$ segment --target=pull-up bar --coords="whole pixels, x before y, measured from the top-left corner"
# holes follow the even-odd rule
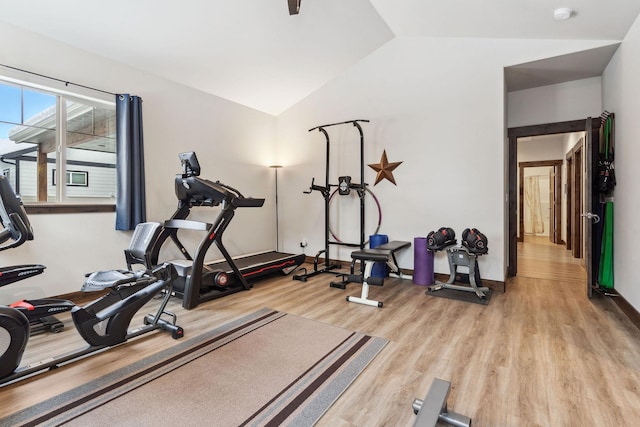
[[[311,129],[309,129],[309,132],[322,128],[327,127],[345,124],[353,123],[354,125],[358,122],[366,122],[366,123],[370,122],[370,120],[360,119],[356,120],[352,120],[343,122],[329,124],[323,125],[318,126]]]
[[[294,279],[304,281],[308,278],[322,273],[329,273],[333,270],[341,268],[339,264],[331,262],[329,254],[329,245],[337,245],[364,248],[365,242],[364,232],[365,224],[365,204],[364,199],[366,187],[364,180],[364,137],[362,128],[360,122],[366,123],[370,121],[362,119],[322,125],[310,129],[309,132],[319,130],[325,137],[326,148],[325,169],[325,181],[324,186],[316,185],[313,179],[309,191],[305,191],[307,194],[313,191],[318,191],[323,195],[324,201],[325,220],[324,228],[325,246],[323,250],[318,251],[314,259],[314,272],[293,276]],[[330,140],[329,135],[325,128],[345,124],[351,124],[357,128],[359,134],[360,156],[360,183],[357,185],[360,202],[360,238],[358,243],[347,243],[336,241],[331,241],[329,236],[330,232],[329,217],[329,203],[331,196],[331,187],[338,187],[339,184],[330,184]],[[324,254],[324,268],[320,269],[318,267],[319,256]]]

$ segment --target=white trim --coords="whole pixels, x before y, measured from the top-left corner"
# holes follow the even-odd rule
[[[115,100],[113,96],[105,94],[100,97],[84,94],[83,88],[77,86],[77,91],[70,91],[66,89],[57,88],[52,84],[62,84],[51,80],[30,75],[7,69],[0,69],[0,82],[5,82],[25,86],[63,96],[70,98],[74,98],[99,104],[113,106],[115,105]],[[11,77],[11,74],[22,75],[19,77]],[[50,84],[43,83],[45,81]]]

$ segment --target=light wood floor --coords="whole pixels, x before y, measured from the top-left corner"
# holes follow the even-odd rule
[[[328,287],[332,275],[323,274],[304,282],[293,281],[288,275],[258,282],[253,289],[206,303],[191,311],[182,310],[178,302],[171,304],[188,336],[192,336],[263,307],[268,307],[385,338],[391,341],[320,420],[318,426],[411,426],[415,419],[410,406],[415,397],[424,397],[434,377],[452,381],[449,408],[471,417],[475,426],[636,426],[640,417],[640,333],[609,299],[587,300],[582,280],[547,279],[520,277],[510,282],[504,295],[495,292],[488,307],[424,295],[425,288],[406,280],[390,279],[381,287],[372,288],[370,296],[385,302],[382,309],[345,302],[346,294],[359,294],[359,286],[350,285],[346,291]],[[178,342],[161,333],[137,339],[99,355],[22,382],[0,388],[0,425],[4,426],[1,417],[57,394]],[[52,354],[51,345],[59,353],[74,347],[73,341],[80,341],[70,325],[69,330],[57,335],[39,335],[29,345],[24,361],[29,363]],[[167,403],[167,410],[179,410],[180,400],[190,396],[175,396],[175,400]],[[211,384],[211,400],[216,398],[215,377]],[[238,355],[251,364],[251,354]]]
[[[551,243],[546,236],[530,236],[528,235],[524,237],[524,242],[518,242],[518,276],[554,280],[586,281],[586,272],[583,266],[582,260],[573,257],[571,251],[567,250],[565,246]]]

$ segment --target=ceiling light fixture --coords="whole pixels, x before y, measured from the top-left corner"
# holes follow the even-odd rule
[[[572,15],[574,11],[570,8],[565,8],[567,7],[563,8],[559,8],[555,10],[553,15],[555,20],[561,21],[569,19]]]
[[[301,0],[288,0],[289,14],[291,15],[295,15],[299,13],[300,5]]]

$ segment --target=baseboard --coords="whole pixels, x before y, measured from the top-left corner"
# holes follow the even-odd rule
[[[482,285],[488,287],[494,291],[504,293],[506,290],[506,286],[504,281],[496,281],[492,280],[482,279]],[[350,268],[351,263],[347,261],[336,260],[332,260],[332,264],[337,264],[344,268]],[[439,281],[446,282],[449,278],[449,274],[445,274],[435,273],[435,279]],[[401,269],[402,273],[413,276],[413,269]],[[314,263],[314,257],[306,256],[305,262],[312,264]],[[318,262],[318,268],[324,267],[324,259],[319,257]]]
[[[616,295],[610,297],[621,310],[634,325],[636,328],[640,329],[640,312],[633,307],[625,298],[614,290],[606,290]]]
[[[609,291],[616,294],[612,297],[610,297],[621,310],[638,329],[640,329],[640,312],[633,307],[626,299],[614,290]],[[59,296],[55,298],[67,299],[79,305],[83,304],[101,297],[101,293],[88,293],[77,291]],[[492,280],[482,279],[482,285],[486,286],[495,291],[503,293],[506,291],[506,287],[505,282]],[[435,273],[436,280],[445,282],[450,278],[448,274]],[[339,264],[343,268],[350,268],[350,262],[346,261],[333,261],[334,264]],[[413,275],[413,270],[409,269],[401,269],[402,273],[409,275]],[[313,265],[314,257],[306,256],[305,262]],[[324,259],[318,259],[319,267],[323,267]]]

